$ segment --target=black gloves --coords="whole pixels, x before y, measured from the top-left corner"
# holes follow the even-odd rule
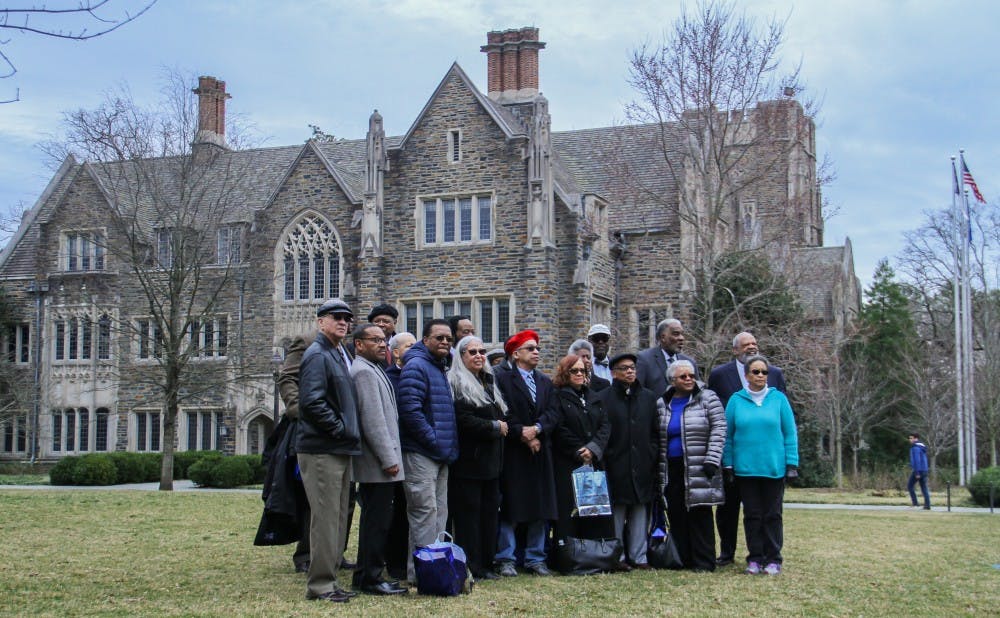
[[[723,475],[724,483],[732,485],[735,481],[735,476],[733,468],[724,468]]]
[[[714,478],[718,472],[719,469],[717,464],[712,463],[703,463],[703,470],[706,477],[710,480]]]
[[[789,480],[793,480],[798,478],[799,474],[798,473],[797,467],[789,465],[786,467],[786,471],[785,478]]]

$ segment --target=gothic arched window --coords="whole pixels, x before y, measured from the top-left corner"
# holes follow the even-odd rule
[[[314,214],[307,214],[296,221],[288,232],[282,249],[284,290],[282,298],[286,301],[301,301],[325,299],[340,296],[341,273],[342,265],[340,243],[334,228],[329,222]]]

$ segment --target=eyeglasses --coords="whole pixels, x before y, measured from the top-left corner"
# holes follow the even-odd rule
[[[519,350],[517,351],[524,350],[530,352],[537,351],[541,351],[541,347],[536,345],[527,345],[517,349]]]
[[[467,349],[464,351],[470,355],[470,356],[474,356],[479,355],[484,356],[488,353],[486,349]]]
[[[568,370],[570,374],[575,375],[586,375],[587,372],[586,368],[571,368]]]
[[[760,375],[767,376],[770,372],[766,369],[752,369],[751,368],[750,373],[754,375]]]
[[[451,343],[454,339],[449,335],[437,335],[430,338],[439,342],[446,342]]]
[[[683,380],[694,379],[694,375],[692,374],[682,374],[678,375],[675,375],[674,378],[676,379]]]
[[[624,366],[619,364],[618,366],[611,368],[615,371],[628,372],[632,372],[636,371],[636,365],[630,365]]]
[[[354,339],[361,339],[359,340],[369,341],[377,345],[385,342],[387,338],[379,337],[375,337],[357,337]]]
[[[328,317],[334,321],[343,321],[349,323],[353,321],[353,317],[347,314],[324,314]]]

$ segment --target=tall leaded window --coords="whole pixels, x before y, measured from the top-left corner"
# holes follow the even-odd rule
[[[182,427],[186,434],[181,437],[181,443],[185,445],[185,450],[191,451],[200,450],[217,450],[220,443],[219,434],[221,427],[219,413],[215,411],[185,411],[187,421]]]
[[[512,333],[512,300],[510,296],[482,297],[452,297],[405,300],[396,305],[402,307],[401,323],[406,325],[406,330],[419,337],[425,323],[432,319],[456,315],[470,315],[476,330],[476,334],[487,344],[502,344]]]
[[[157,411],[155,412],[135,412],[133,415],[133,434],[135,450],[140,451],[159,451],[161,447],[162,430],[161,427],[161,413]]]
[[[72,231],[64,233],[62,239],[62,266],[65,271],[89,271],[104,270],[105,264],[106,243],[103,232],[94,230],[87,231]]]
[[[162,334],[155,320],[144,318],[139,318],[135,324],[138,345],[137,354],[138,359],[147,360],[160,358],[162,354],[163,342]]]
[[[339,240],[332,225],[316,215],[306,215],[299,219],[293,226],[287,236],[282,249],[284,274],[283,279],[284,284],[283,299],[287,301],[310,301],[340,296],[341,270],[341,253]]]
[[[10,416],[0,417],[0,452],[7,453],[20,453],[25,452],[27,445],[27,433],[28,419],[27,415],[19,414],[15,414]]]
[[[228,316],[218,316],[213,318],[200,321],[194,321],[190,324],[188,335],[190,346],[191,356],[197,358],[222,358],[226,356],[228,344]]]
[[[4,343],[8,362],[13,363],[24,364],[30,362],[30,326],[28,323],[12,324],[8,327],[5,338]]]
[[[493,238],[493,200],[491,195],[487,194],[432,196],[418,198],[417,216],[418,220],[418,238],[422,247],[458,244],[489,243]]]
[[[227,226],[217,229],[217,240],[216,263],[220,265],[235,264],[241,262],[241,243],[242,239],[241,228],[237,226]]]
[[[172,264],[174,235],[173,231],[169,229],[161,229],[156,231],[157,237],[157,265],[161,268],[170,268]]]
[[[111,327],[110,317],[106,314],[101,314],[95,322],[92,312],[84,310],[79,312],[72,311],[56,317],[53,321],[52,338],[53,360],[58,361],[87,361],[96,358],[100,360],[110,360],[111,347],[110,343]]]
[[[109,415],[107,408],[98,408],[96,414],[92,417],[88,408],[84,407],[56,410],[52,412],[51,435],[51,448],[53,452],[61,452],[65,453],[76,452],[108,451]]]

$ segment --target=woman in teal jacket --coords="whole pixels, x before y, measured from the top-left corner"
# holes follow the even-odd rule
[[[735,475],[743,503],[748,556],[747,574],[777,575],[781,572],[783,535],[782,508],[785,479],[797,477],[798,454],[796,425],[791,407],[785,394],[767,386],[768,362],[763,356],[756,355],[748,358],[745,367],[746,387],[731,397],[726,408],[727,433],[723,456],[724,474]]]

